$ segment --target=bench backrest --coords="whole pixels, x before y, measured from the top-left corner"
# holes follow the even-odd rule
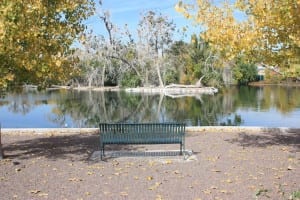
[[[136,124],[128,123],[100,123],[99,126],[101,136],[101,140],[107,143],[112,143],[116,142],[121,143],[174,143],[183,142],[185,133],[185,123],[140,123]]]

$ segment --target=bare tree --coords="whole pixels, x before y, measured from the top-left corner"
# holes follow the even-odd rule
[[[164,52],[166,48],[168,48],[172,41],[172,35],[175,28],[173,22],[168,20],[168,18],[156,13],[152,11],[147,12],[143,14],[143,15],[138,26],[138,51],[139,55],[138,58],[142,66],[144,66],[147,75],[149,73],[148,70],[155,70],[159,81],[159,86],[164,88],[164,85],[161,73],[161,68],[163,68],[165,63],[164,56]],[[150,63],[150,69],[146,67],[146,65]]]
[[[78,56],[81,61],[80,67],[85,75],[81,81],[91,87],[94,85],[104,86],[104,82],[110,77],[114,77],[117,81],[119,83],[125,73],[132,70],[139,78],[144,86],[150,83],[164,87],[163,77],[162,77],[164,69],[169,66],[164,55],[164,51],[168,48],[172,41],[171,39],[175,26],[167,18],[150,11],[142,16],[137,31],[137,43],[133,38],[126,25],[123,30],[114,25],[111,21],[109,12],[99,9],[98,14],[99,18],[103,24],[108,35],[107,39],[103,36],[95,36],[91,33],[87,34],[86,39],[83,44],[83,48],[77,51]]]

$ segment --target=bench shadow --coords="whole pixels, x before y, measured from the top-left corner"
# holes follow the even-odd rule
[[[28,139],[23,136],[15,136],[17,137],[21,137],[23,138],[14,142],[3,143],[3,147],[4,155],[6,159],[31,159],[40,157],[44,157],[53,160],[64,159],[74,161],[74,160],[87,161],[92,154],[94,152],[99,150],[99,134],[75,134],[77,135],[55,136],[37,136],[32,139]],[[128,145],[119,145],[113,149],[115,150],[128,151],[128,150],[132,151],[136,148]]]
[[[184,160],[192,156],[194,152],[187,150],[186,150],[181,154],[179,150],[165,150],[149,151],[145,150],[134,151],[130,150],[126,151],[121,151],[123,150],[118,151],[112,150],[114,151],[106,151],[105,156],[101,158],[101,152],[99,151],[94,152],[91,156],[90,159],[91,163],[92,162],[106,161],[104,162],[118,158],[140,158],[144,159],[149,158],[154,159],[152,158],[167,159],[180,159]]]
[[[238,137],[231,139],[225,141],[235,144],[238,144],[244,147],[264,147],[278,145],[290,146],[293,147],[296,152],[300,152],[300,129],[287,129],[286,131],[282,131],[281,129],[276,128],[268,129],[270,128],[263,130],[263,132],[258,134],[240,133],[239,132]]]

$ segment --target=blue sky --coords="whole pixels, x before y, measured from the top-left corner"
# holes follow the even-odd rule
[[[175,39],[180,40],[180,39],[189,40],[192,33],[199,33],[200,29],[201,28],[193,26],[191,21],[186,19],[180,14],[175,11],[174,6],[179,1],[173,0],[103,0],[102,9],[110,11],[111,17],[111,21],[119,27],[123,28],[126,23],[132,32],[130,33],[135,33],[136,27],[139,21],[142,12],[145,12],[150,10],[162,13],[164,15],[168,16],[171,21],[172,19],[176,26],[176,28],[182,30],[183,27],[188,27],[187,37],[183,38],[182,34],[176,34]],[[87,26],[92,29],[95,34],[100,34],[105,35],[105,30],[104,25],[96,15],[86,21]]]

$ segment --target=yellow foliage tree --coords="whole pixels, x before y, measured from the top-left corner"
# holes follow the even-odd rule
[[[72,66],[72,62],[68,57],[71,53],[70,47],[84,30],[83,20],[92,14],[94,7],[94,0],[30,0],[26,1],[22,0],[1,0],[0,5],[0,88],[6,87],[9,83],[22,84],[27,83],[45,86],[64,80],[73,72]]]
[[[175,7],[177,11],[183,14],[186,18],[194,20],[196,24],[200,24],[202,29],[201,37],[210,43],[214,49],[220,51],[225,58],[229,60],[242,55],[251,61],[260,62],[264,62],[271,65],[278,65],[282,67],[288,67],[293,63],[299,63],[300,59],[300,0],[246,0],[228,1],[196,0],[184,0],[177,3]],[[242,13],[243,18],[239,18],[235,16]]]

